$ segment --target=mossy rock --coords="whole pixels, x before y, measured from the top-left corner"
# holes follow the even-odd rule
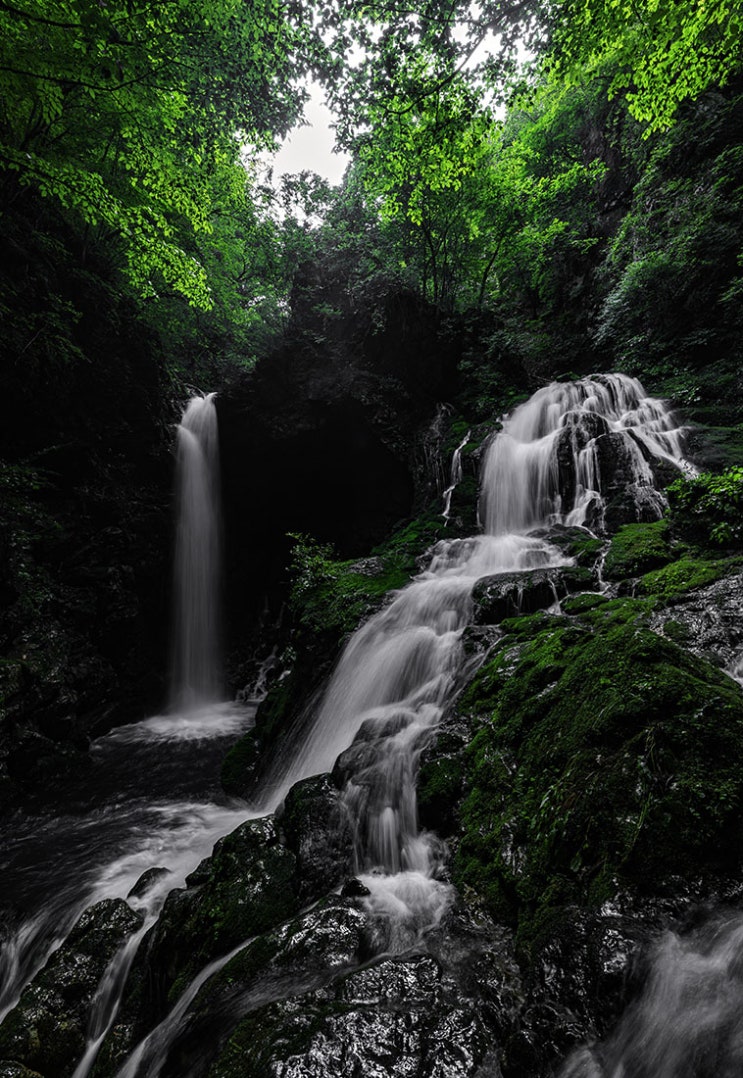
[[[417,802],[420,827],[431,830],[445,838],[456,831],[456,806],[461,797],[463,781],[463,764],[459,755],[443,756],[436,755],[421,766],[418,777],[417,790]]]
[[[480,579],[475,585],[472,595],[475,606],[474,620],[476,624],[496,624],[510,617],[529,614],[551,607],[556,601],[571,593],[591,588],[595,582],[591,573],[587,568],[573,567],[541,568],[515,572],[497,574]]]
[[[697,556],[687,553],[672,563],[643,575],[638,584],[638,594],[650,596],[663,602],[672,601],[681,597],[690,591],[713,583],[739,568],[743,565],[743,558],[737,557],[730,558]]]
[[[85,1050],[89,1010],[98,987],[110,961],[126,939],[141,926],[143,918],[120,899],[107,899],[88,908],[81,916],[60,948],[52,954],[44,967],[24,990],[16,1007],[8,1014],[0,1027],[0,1058],[23,1066],[16,1074],[23,1075],[26,1066],[48,1077],[65,1078],[73,1073]]]
[[[604,576],[610,580],[619,580],[640,575],[659,568],[669,563],[674,557],[671,547],[668,523],[664,520],[649,523],[629,524],[622,526],[612,538],[604,563]]]
[[[218,1060],[208,1074],[246,1077],[270,1074],[270,1062],[276,1053],[304,1044],[308,1030],[302,1019],[308,994],[333,982],[358,966],[362,949],[367,918],[354,902],[330,895],[277,930],[261,935],[241,949],[200,990],[192,1007],[193,1016],[185,1036],[178,1040],[168,1061],[173,1073],[188,1073],[197,1061],[202,1074],[220,1047]],[[246,1017],[239,1021],[234,1004],[237,999]],[[300,1017],[301,1030],[293,1029],[293,1017]],[[336,1009],[331,1002],[329,1008],[321,1007],[323,1015]]]
[[[134,962],[116,1021],[103,1044],[94,1072],[96,1076],[117,1074],[128,1053],[171,1008],[203,967],[251,937],[267,932],[291,917],[299,907],[295,856],[281,844],[273,818],[249,820],[217,843],[211,856],[203,861],[186,880],[187,888],[171,890],[158,920],[143,941]]]
[[[609,597],[600,593],[581,593],[581,594],[569,596],[562,602],[561,606],[564,613],[571,615],[579,615],[603,606],[610,601]]]
[[[352,826],[347,812],[341,802],[340,794],[327,775],[318,775],[298,782],[289,790],[280,814],[280,824],[288,847],[294,853],[297,863],[297,885],[301,901],[307,902],[331,891],[352,873],[354,848]]]
[[[584,568],[593,568],[606,545],[606,541],[597,537],[587,529],[582,527],[557,524],[549,528],[537,531],[531,534],[545,539],[560,550],[567,557],[572,559],[577,566]]]
[[[223,789],[228,795],[235,797],[245,797],[248,791],[253,788],[255,776],[261,756],[261,745],[253,729],[249,730],[230,748],[223,761],[220,773],[220,782]]]
[[[646,893],[661,891],[677,877],[737,871],[741,860],[743,781],[738,762],[743,748],[743,694],[739,686],[717,669],[649,630],[644,622],[649,604],[626,599],[603,603],[578,618],[555,618],[551,627],[539,629],[531,636],[506,636],[463,694],[459,709],[481,724],[466,754],[466,794],[461,810],[462,838],[455,860],[456,883],[479,892],[494,913],[518,924],[521,941],[528,946],[551,916],[570,903],[589,904],[606,899],[618,881]]]

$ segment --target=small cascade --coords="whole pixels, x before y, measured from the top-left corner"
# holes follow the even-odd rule
[[[451,511],[451,502],[453,494],[463,477],[463,472],[461,458],[463,449],[468,444],[471,432],[468,430],[461,442],[454,451],[450,471],[450,485],[444,490],[443,497],[443,510],[442,515],[445,521],[448,523]]]
[[[486,531],[495,535],[528,530],[560,522],[602,530],[606,488],[613,482],[635,503],[637,519],[658,519],[666,506],[663,495],[655,486],[651,460],[663,460],[683,469],[692,470],[682,456],[683,434],[664,402],[646,396],[640,382],[623,374],[593,376],[573,383],[556,383],[543,388],[511,414],[490,447],[483,472],[481,515]]]
[[[743,917],[738,913],[714,921],[685,938],[669,931],[659,939],[650,958],[650,972],[641,997],[629,1007],[615,1032],[604,1042],[577,1050],[560,1070],[559,1078],[735,1078],[743,1073],[743,1037],[739,1020],[743,1006]]]
[[[219,620],[220,575],[220,522],[218,432],[215,393],[194,397],[189,401],[177,431],[176,483],[177,515],[174,567],[174,615],[172,669],[170,701],[172,710],[180,711],[199,707],[217,700],[220,694]]]

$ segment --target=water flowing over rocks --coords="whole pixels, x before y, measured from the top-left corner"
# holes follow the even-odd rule
[[[66,1078],[74,1073],[75,1066],[85,1050],[89,1008],[108,965],[129,935],[142,924],[142,917],[121,900],[105,900],[85,911],[63,944],[51,957],[44,968],[24,991],[19,1003],[0,1028],[0,1055],[23,1063],[45,1075]]]
[[[682,467],[681,436],[667,410],[632,379],[614,374],[546,387],[511,415],[485,452],[480,510],[486,534],[437,542],[412,582],[381,589],[365,610],[326,684],[306,659],[304,686],[285,671],[277,674],[257,730],[230,753],[231,780],[251,798],[242,821],[169,895],[141,941],[116,1015],[92,1067],[93,1078],[404,1078],[548,1078],[581,1042],[592,1041],[566,1064],[565,1078],[615,1078],[614,1061],[634,1060],[668,982],[664,955],[676,948],[691,971],[705,954],[723,987],[735,982],[738,930],[734,914],[709,938],[690,921],[689,909],[742,904],[733,882],[741,869],[743,691],[719,666],[734,667],[740,641],[735,624],[736,586],[727,561],[697,571],[728,574],[699,590],[674,575],[680,558],[659,517],[665,502],[654,482],[661,469]],[[345,566],[355,597],[389,571],[382,553]],[[125,892],[135,906],[167,883],[168,857],[159,849],[153,873]],[[737,1049],[728,1034],[730,1007],[715,1026],[731,1066]],[[12,1042],[7,1066],[35,1067],[38,1061]],[[309,587],[304,638],[311,639],[316,611]],[[1,1044],[21,1015],[24,1000],[0,1028]],[[611,1031],[626,1001],[640,1001],[616,1032]],[[715,603],[711,623],[703,627],[705,603]],[[322,601],[334,602],[332,572]],[[661,942],[670,923],[677,944]]]

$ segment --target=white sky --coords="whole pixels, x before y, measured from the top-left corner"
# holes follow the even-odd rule
[[[293,129],[271,162],[274,172],[274,184],[285,173],[296,173],[306,170],[314,171],[334,185],[339,185],[350,158],[346,153],[333,153],[335,134],[330,125],[333,121],[332,114],[324,104],[322,90],[316,83],[309,86],[310,98],[305,108],[305,118],[308,125]]]

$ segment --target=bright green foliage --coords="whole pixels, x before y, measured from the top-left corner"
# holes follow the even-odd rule
[[[623,369],[675,376],[678,400],[693,404],[698,380],[692,376],[680,385],[679,376],[687,367],[710,363],[710,352],[734,343],[740,336],[738,306],[732,298],[740,285],[740,223],[743,212],[743,190],[740,183],[743,156],[739,142],[741,99],[716,97],[701,111],[680,121],[668,134],[656,139],[649,154],[635,153],[640,174],[632,195],[632,202],[609,248],[605,274],[610,287],[603,303],[597,335],[599,346],[613,348]]]
[[[0,163],[5,171],[57,201],[96,234],[118,238],[127,275],[139,293],[150,297],[169,287],[204,308],[213,302],[205,266],[194,246],[195,237],[213,234],[216,214],[244,198],[245,175],[239,164],[239,139],[265,142],[292,122],[302,97],[292,90],[288,51],[300,31],[293,28],[278,0],[245,5],[236,0],[218,0],[205,6],[196,0],[174,3],[146,2],[135,7],[122,0],[100,5],[78,0],[24,0],[21,4],[0,6]]]
[[[743,466],[733,466],[719,474],[705,473],[691,478],[681,477],[668,488],[669,500],[674,520],[706,538],[715,544],[723,546],[740,543],[743,538]]]
[[[569,0],[553,8],[554,28],[554,59],[558,72],[582,79],[585,64],[602,64],[608,59],[615,67],[608,93],[625,92],[631,113],[645,124],[647,135],[670,126],[681,102],[695,97],[712,85],[725,85],[742,66],[743,6],[739,0]]]
[[[394,98],[389,107],[371,114],[372,133],[358,139],[356,175],[370,204],[377,206],[401,266],[413,270],[423,293],[443,309],[490,303],[512,288],[524,293],[533,309],[549,298],[550,276],[555,261],[586,252],[597,242],[589,230],[588,215],[575,212],[589,203],[605,171],[603,163],[582,152],[577,139],[581,113],[591,105],[583,92],[546,86],[527,105],[514,107],[505,126],[499,123],[465,79],[453,79],[437,89],[434,76],[419,60],[417,104],[405,106],[402,98]]]

